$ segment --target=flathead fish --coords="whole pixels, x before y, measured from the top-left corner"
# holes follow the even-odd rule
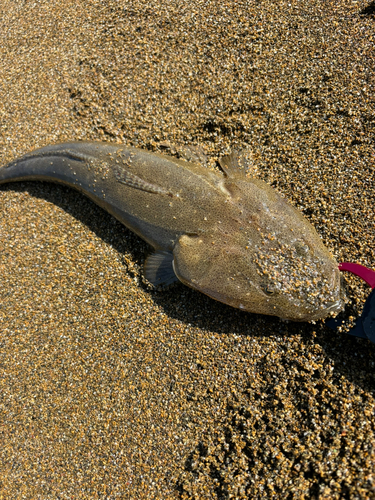
[[[298,321],[307,321],[323,318],[342,309],[343,301],[338,265],[311,224],[283,197],[263,181],[247,176],[235,153],[220,159],[221,171],[213,171],[199,164],[126,146],[96,142],[74,142],[45,147],[25,155],[0,169],[0,183],[31,180],[51,181],[68,185],[82,192],[142,238],[154,248],[154,252],[147,258],[144,269],[146,278],[155,285],[167,285],[177,280],[217,300],[243,310]]]

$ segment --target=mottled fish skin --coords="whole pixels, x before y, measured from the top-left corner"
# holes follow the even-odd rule
[[[220,159],[223,172],[214,172],[198,164],[126,146],[96,142],[74,142],[44,147],[14,161],[0,169],[0,183],[28,180],[42,180],[66,184],[82,192],[154,247],[155,253],[147,259],[145,267],[146,277],[156,284],[172,283],[176,279],[224,303],[251,312],[277,316],[285,319],[305,321],[323,318],[342,309],[343,299],[337,262],[325,247],[312,225],[277,192],[261,180],[248,177],[235,154]]]

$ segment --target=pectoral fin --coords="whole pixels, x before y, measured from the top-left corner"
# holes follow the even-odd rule
[[[172,252],[164,251],[158,251],[148,256],[145,262],[144,267],[144,273],[147,280],[155,286],[167,286],[173,283],[179,281],[174,271],[173,266],[173,256]]]

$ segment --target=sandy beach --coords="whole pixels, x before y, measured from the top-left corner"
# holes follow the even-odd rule
[[[151,248],[87,198],[67,187],[37,181],[0,186],[0,499],[354,499],[375,499],[375,344],[345,334],[361,313],[370,289],[361,279],[344,274],[347,301],[342,331],[330,331],[323,322],[295,323],[232,309],[178,283],[167,291],[154,291],[143,279],[142,266]],[[368,1],[207,1],[79,0],[26,2],[22,0],[2,0],[0,19],[0,166],[44,145],[73,140],[101,140],[174,154],[182,144],[201,145],[212,168],[220,156],[241,147],[250,151],[253,175],[266,181],[293,203],[315,227],[338,262],[351,261],[375,269],[375,53],[375,4]]]

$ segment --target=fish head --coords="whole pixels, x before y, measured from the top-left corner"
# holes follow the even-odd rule
[[[344,304],[344,297],[338,265],[311,224],[291,205],[273,189],[260,181],[256,181],[250,189],[247,181],[241,193],[232,194],[232,209],[225,211],[232,214],[226,218],[222,216],[212,231],[180,236],[174,250],[174,269],[179,280],[217,300],[237,308],[254,313],[270,315],[294,321],[308,321],[322,319],[340,311]],[[240,190],[237,182],[233,192]]]

